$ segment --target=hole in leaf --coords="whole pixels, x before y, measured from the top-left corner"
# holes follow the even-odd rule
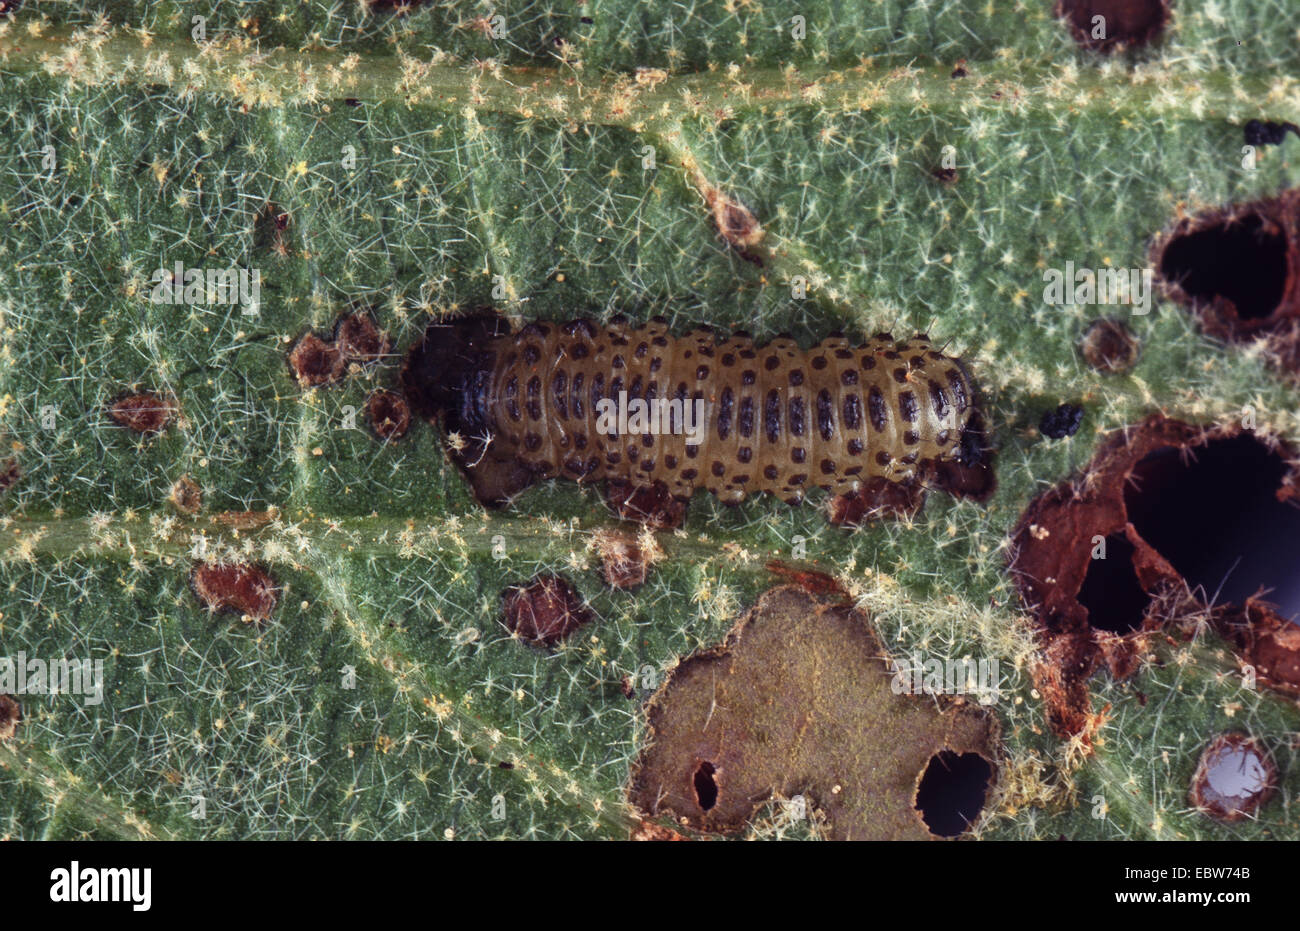
[[[1281,232],[1267,225],[1258,214],[1249,214],[1236,221],[1206,228],[1173,239],[1165,249],[1160,264],[1160,273],[1166,280],[1176,283],[1193,299],[1207,303],[1219,296],[1231,301],[1240,320],[1260,320],[1272,314],[1282,300],[1287,278],[1287,240]]]
[[[1105,558],[1095,558],[1091,560],[1086,576],[1077,598],[1089,612],[1089,623],[1093,628],[1123,634],[1140,628],[1150,598],[1140,585],[1133,564],[1135,549],[1123,533],[1119,532],[1105,538]]]
[[[707,811],[715,806],[718,796],[718,788],[714,776],[716,770],[712,763],[705,761],[700,763],[693,776],[693,781],[697,802],[702,811]]]
[[[1192,589],[1202,588],[1208,602],[1242,604],[1262,587],[1283,616],[1300,620],[1300,575],[1295,572],[1294,541],[1300,537],[1300,508],[1277,500],[1275,493],[1288,469],[1284,460],[1249,432],[1189,449],[1186,463],[1177,448],[1165,448],[1148,455],[1136,465],[1124,494],[1128,518],[1140,535],[1174,567]]]
[[[959,755],[949,750],[944,750],[931,757],[916,793],[915,807],[919,810],[926,825],[933,834],[945,837],[953,837],[962,834],[982,810],[993,768],[984,757],[977,753],[967,752]]]
[[[1230,733],[1218,736],[1207,746],[1200,759],[1193,780],[1191,794],[1194,805],[1225,821],[1237,821],[1255,812],[1276,789],[1277,770],[1267,753],[1257,741],[1245,734]]]

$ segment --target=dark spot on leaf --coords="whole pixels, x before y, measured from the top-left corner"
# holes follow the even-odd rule
[[[177,412],[177,406],[174,401],[152,392],[144,392],[119,398],[110,406],[108,414],[116,423],[134,432],[142,434],[157,434],[164,430]]]
[[[593,544],[600,558],[603,578],[610,587],[621,590],[629,590],[641,586],[647,578],[648,566],[646,555],[635,537],[618,531],[604,530],[597,533],[593,539]]]
[[[591,610],[566,580],[554,575],[539,575],[525,586],[509,586],[502,594],[504,625],[517,637],[530,645],[552,647],[578,629],[594,620]]]
[[[1040,421],[1040,430],[1044,436],[1054,439],[1061,439],[1075,434],[1082,423],[1084,412],[1082,408],[1076,405],[1068,403],[1063,403],[1055,409],[1044,413]]]
[[[398,440],[407,433],[411,422],[411,414],[410,407],[402,396],[392,391],[381,389],[371,393],[367,400],[367,412],[372,427],[377,435],[384,440]]]
[[[1127,372],[1135,366],[1139,355],[1139,342],[1124,322],[1115,318],[1103,318],[1092,322],[1085,332],[1080,344],[1080,351],[1090,366],[1101,372],[1119,374]]]
[[[202,505],[202,491],[199,485],[188,475],[184,475],[173,484],[170,491],[168,501],[180,512],[191,516],[198,513]]]
[[[8,694],[0,693],[0,741],[9,740],[15,736],[19,724],[22,718],[21,706],[16,698]]]
[[[1145,45],[1153,41],[1161,34],[1170,17],[1169,0],[1058,0],[1055,11],[1057,17],[1065,20],[1075,41],[1082,47],[1106,53],[1122,48],[1131,48]]]
[[[1257,119],[1252,119],[1246,123],[1243,129],[1243,136],[1246,144],[1255,146],[1268,145],[1279,145],[1283,143],[1287,132],[1292,132],[1300,137],[1300,128],[1295,123],[1264,121]]]
[[[307,333],[298,342],[290,352],[288,359],[291,370],[300,386],[307,388],[326,385],[338,380],[342,375],[345,365],[342,355],[332,342],[325,342],[312,333]]]
[[[685,518],[687,503],[673,497],[666,483],[657,481],[652,484],[635,484],[627,481],[610,479],[605,482],[605,498],[608,504],[620,518],[640,523],[655,529],[673,529],[681,525]]]
[[[191,570],[190,585],[197,598],[211,612],[238,613],[245,621],[261,623],[269,619],[278,601],[280,590],[266,570],[256,565],[244,563],[196,563]]]

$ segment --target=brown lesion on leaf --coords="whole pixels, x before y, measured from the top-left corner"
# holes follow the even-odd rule
[[[1147,45],[1159,38],[1170,21],[1171,13],[1170,0],[1057,0],[1054,13],[1066,23],[1074,39],[1081,47],[1105,53]]]
[[[323,340],[315,334],[310,332],[303,335],[290,352],[288,362],[296,380],[301,387],[308,388],[331,384],[341,378],[345,368],[342,355],[334,344]]]
[[[1191,216],[1181,216],[1171,229],[1155,236],[1150,254],[1164,295],[1188,308],[1208,335],[1225,342],[1252,343],[1262,340],[1264,352],[1271,364],[1294,379],[1300,379],[1300,189],[1292,189],[1274,197],[1246,204],[1219,207]]]
[[[0,741],[12,740],[17,732],[18,727],[22,719],[21,705],[15,697],[6,693],[0,693]]]
[[[828,818],[830,836],[843,839],[934,839],[915,804],[918,788],[933,755],[945,751],[980,754],[995,775],[1000,753],[999,726],[991,712],[956,698],[894,694],[888,658],[864,614],[845,604],[828,604],[795,585],[770,589],[738,622],[721,645],[694,654],[675,668],[648,704],[645,743],[631,775],[629,801],[649,818],[671,817],[683,829],[714,833],[742,832],[765,800],[799,795]]]
[[[1230,732],[1215,737],[1206,747],[1199,759],[1189,792],[1190,801],[1200,811],[1220,821],[1231,823],[1253,816],[1277,791],[1278,770],[1272,756],[1260,741],[1244,733]]]
[[[567,580],[555,575],[544,574],[536,577],[528,584],[510,586],[502,594],[503,623],[514,636],[532,646],[549,648],[554,646],[582,627],[593,622],[595,617],[591,609]]]
[[[684,523],[688,502],[673,497],[666,483],[657,481],[651,484],[635,483],[620,479],[610,479],[605,482],[604,495],[607,504],[620,519],[636,522],[653,529],[676,529]]]
[[[18,483],[22,475],[22,471],[15,456],[0,461],[0,495]]]
[[[193,565],[190,575],[190,587],[203,606],[213,613],[237,613],[245,622],[261,625],[270,619],[280,595],[280,587],[263,567],[248,563],[216,563],[200,562]]]
[[[1185,535],[1185,531],[1166,531],[1151,523],[1142,495],[1143,481],[1157,482],[1152,464],[1183,467],[1209,456],[1222,443],[1259,439],[1236,426],[1202,427],[1154,415],[1141,423],[1109,435],[1081,476],[1048,490],[1030,503],[1013,532],[1009,566],[1023,600],[1035,617],[1039,649],[1032,676],[1043,699],[1049,724],[1059,736],[1080,738],[1085,752],[1106,711],[1093,711],[1087,681],[1103,665],[1117,681],[1137,673],[1156,633],[1192,635],[1206,623],[1238,647],[1244,661],[1256,665],[1261,682],[1282,691],[1300,690],[1300,628],[1285,622],[1269,604],[1253,597],[1240,604],[1209,604],[1217,593],[1201,582],[1187,580],[1172,563],[1182,558],[1163,542],[1164,554],[1149,540]],[[1296,469],[1292,468],[1276,492],[1278,503],[1294,495]],[[1215,526],[1204,527],[1201,548],[1212,547],[1224,536]],[[1241,488],[1257,487],[1261,477],[1248,470],[1234,478]],[[1157,497],[1168,489],[1157,485],[1149,493]]]
[[[203,496],[201,487],[187,474],[182,476],[172,485],[168,498],[169,503],[181,513],[192,516],[198,513],[202,506]]]
[[[179,404],[172,396],[149,391],[120,396],[108,407],[108,415],[116,423],[136,433],[147,435],[155,435],[163,432],[179,412]]]
[[[408,432],[411,422],[411,409],[405,398],[398,393],[384,389],[378,389],[368,396],[366,404],[367,415],[372,428],[379,438],[385,440],[396,440],[402,438]]]
[[[592,545],[601,562],[601,573],[607,585],[618,590],[632,590],[645,583],[651,562],[661,555],[653,545],[653,538],[649,541],[650,547],[637,537],[624,532],[612,530],[601,530],[593,535]]]
[[[1092,322],[1085,331],[1079,343],[1079,351],[1089,365],[1099,372],[1110,374],[1125,374],[1137,364],[1140,352],[1140,343],[1125,323],[1117,318],[1102,318]]]
[[[335,324],[332,336],[327,340],[310,331],[301,336],[290,351],[287,359],[290,370],[300,386],[306,388],[325,386],[339,381],[348,373],[382,360],[390,352],[391,344],[387,333],[379,329],[372,316],[363,310],[340,316]]]

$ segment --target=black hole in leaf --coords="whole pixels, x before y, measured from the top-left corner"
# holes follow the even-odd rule
[[[1135,550],[1123,533],[1115,533],[1105,539],[1105,558],[1091,558],[1085,579],[1078,595],[1078,601],[1088,609],[1090,625],[1094,628],[1116,633],[1127,633],[1139,627],[1150,598],[1139,584],[1132,560]]]
[[[978,753],[964,753],[959,755],[947,749],[931,757],[918,789],[915,804],[931,834],[947,837],[956,836],[964,832],[983,808],[988,785],[993,773],[990,763]]]
[[[712,763],[705,761],[700,763],[694,774],[693,781],[698,804],[701,809],[706,812],[715,806],[718,795],[718,787],[713,777],[716,771]]]
[[[1287,277],[1287,242],[1283,234],[1266,230],[1260,216],[1248,215],[1238,221],[1211,227],[1173,239],[1162,255],[1160,273],[1166,280],[1177,282],[1193,299],[1208,302],[1216,296],[1221,296],[1231,301],[1242,321],[1267,318],[1281,302]]]
[[[1176,449],[1163,449],[1149,455],[1136,466],[1124,496],[1128,516],[1138,533],[1178,570],[1192,589],[1201,588],[1208,602],[1241,604],[1263,587],[1284,616],[1300,620],[1300,575],[1297,571],[1296,541],[1300,539],[1300,509],[1274,496],[1288,468],[1281,456],[1268,450],[1253,434],[1243,433],[1233,438],[1217,440],[1189,451],[1187,463]]]

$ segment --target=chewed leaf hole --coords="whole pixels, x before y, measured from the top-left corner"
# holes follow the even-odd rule
[[[917,791],[915,805],[931,833],[944,837],[955,837],[966,831],[982,810],[993,771],[990,762],[978,753],[968,752],[959,755],[949,750],[944,750],[931,757]]]
[[[716,805],[718,796],[718,787],[714,777],[716,770],[713,764],[707,761],[702,761],[693,774],[693,783],[697,802],[701,810],[707,812]]]
[[[1164,250],[1160,264],[1160,274],[1165,280],[1178,285],[1193,300],[1208,304],[1218,297],[1230,300],[1240,320],[1261,320],[1270,316],[1282,301],[1287,279],[1287,240],[1283,233],[1256,214],[1248,214],[1238,219],[1205,228],[1173,238]]]
[[[1300,619],[1300,577],[1295,572],[1293,541],[1300,537],[1300,509],[1292,503],[1278,501],[1276,495],[1288,468],[1284,459],[1249,432],[1213,441],[1183,453],[1173,448],[1159,449],[1138,463],[1124,492],[1128,519],[1143,539],[1162,554],[1193,590],[1200,588],[1208,602],[1241,604],[1264,588],[1267,600],[1278,605],[1283,616]]]
[[[1094,628],[1114,633],[1128,633],[1140,627],[1150,598],[1140,585],[1133,565],[1134,547],[1121,531],[1105,538],[1104,558],[1092,558],[1086,576],[1077,598],[1089,612],[1089,624]]]
[[[1191,790],[1192,800],[1201,809],[1223,820],[1236,821],[1253,814],[1276,789],[1276,768],[1266,752],[1256,740],[1243,734],[1231,733],[1216,737],[1205,749],[1198,763]]]

